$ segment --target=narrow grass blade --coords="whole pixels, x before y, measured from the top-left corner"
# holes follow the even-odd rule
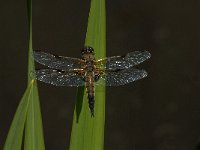
[[[88,100],[83,88],[78,88],[76,107],[74,114],[72,129],[70,144],[70,150],[103,150],[104,144],[104,133],[105,111],[105,87],[95,87],[95,110],[94,115],[96,116],[92,118],[88,107]],[[105,57],[106,53],[106,21],[105,4],[105,0],[92,0],[91,5],[90,12],[88,20],[88,25],[86,37],[85,41],[85,45],[93,47],[95,51],[95,55],[97,59]]]
[[[28,19],[29,29],[29,43],[28,58],[28,85],[23,97],[22,98],[16,112],[9,131],[4,147],[4,150],[21,150],[22,148],[22,144],[24,129],[25,128],[24,149],[25,150],[43,150],[45,149],[44,142],[42,126],[42,122],[40,108],[38,92],[37,84],[35,80],[32,80],[30,76],[31,72],[35,70],[33,57],[32,56],[32,2],[31,0],[27,0]]]
[[[10,128],[9,131],[4,147],[4,150],[13,150],[13,149],[17,150],[21,150],[21,146],[23,137],[24,126],[26,119],[27,110],[29,105],[29,102],[31,95],[33,84],[31,83],[27,88],[21,100],[16,112]]]
[[[35,68],[33,56],[32,43],[32,0],[27,0],[27,13],[28,21],[29,37],[28,52],[28,75],[27,73],[28,77],[28,84],[30,83],[32,79],[30,75],[33,70],[34,72]]]
[[[43,150],[45,149],[43,135],[42,122],[40,110],[40,106],[39,102],[38,91],[35,80],[34,83],[34,84],[31,90],[31,94],[29,98],[30,98],[29,103],[29,105],[27,113],[27,118],[25,126],[25,135],[24,150]]]
[[[24,150],[43,150],[45,149],[42,124],[42,119],[41,115],[39,98],[37,84],[35,80],[34,83],[32,90],[32,94],[30,100],[28,109],[27,114],[27,118],[25,126],[25,135],[24,146]],[[32,43],[32,0],[27,0],[27,11],[28,15],[29,31],[29,52],[28,57],[29,55],[28,64],[28,83],[32,81],[31,76],[30,77],[31,72],[35,70],[35,68],[33,56]]]

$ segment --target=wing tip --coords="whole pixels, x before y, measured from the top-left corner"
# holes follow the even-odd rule
[[[34,56],[38,54],[44,52],[40,50],[33,50],[33,54]]]
[[[147,59],[151,58],[151,54],[148,50],[144,50],[141,52],[145,53],[145,55]]]
[[[39,60],[38,59],[38,58],[42,52],[41,50],[33,50],[33,51],[32,55],[35,61]]]
[[[151,57],[151,53],[147,50],[139,50],[141,51],[138,50],[131,52],[126,55],[133,55],[131,54],[136,55],[134,54],[139,55],[137,54],[144,56],[146,59],[145,60],[150,58]]]
[[[142,69],[142,71],[143,75],[142,73],[143,78],[148,76],[148,72],[146,70]]]

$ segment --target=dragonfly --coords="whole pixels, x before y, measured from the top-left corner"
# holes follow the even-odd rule
[[[34,78],[40,81],[51,84],[57,86],[73,86],[77,87],[81,86],[85,86],[88,99],[89,108],[91,113],[91,116],[94,117],[94,110],[95,98],[94,100],[95,92],[95,85],[115,86],[119,86],[124,85],[143,78],[147,76],[147,72],[142,69],[137,69],[135,66],[143,62],[151,57],[151,55],[147,50],[139,51],[134,51],[122,56],[116,56],[108,57],[101,59],[96,59],[95,56],[94,49],[89,46],[85,46],[81,51],[81,58],[73,58],[71,57],[59,56],[41,51],[33,51],[33,55],[36,62],[48,67],[47,69],[39,69],[35,70],[34,74]]]

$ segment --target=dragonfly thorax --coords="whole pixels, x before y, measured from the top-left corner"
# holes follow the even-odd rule
[[[92,60],[87,60],[86,63],[86,70],[91,72],[95,71],[94,61]]]

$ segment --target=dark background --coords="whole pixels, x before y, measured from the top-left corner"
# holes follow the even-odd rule
[[[149,74],[147,78],[121,87],[115,87],[107,88],[106,113],[105,136],[105,150],[200,150],[200,68],[197,66],[200,65],[200,21],[199,17],[200,11],[200,0],[139,0],[135,1],[131,0],[107,0],[107,56],[118,55],[124,54],[130,51],[147,49],[151,52],[152,58],[139,66],[147,70]],[[22,96],[25,90],[27,81],[27,63],[28,35],[26,9],[26,1],[18,0],[0,1],[0,59],[1,63],[0,76],[0,149],[2,149],[7,133],[15,111]],[[80,57],[80,50],[84,44],[90,1],[86,0],[82,1],[62,0],[57,1],[53,0],[33,0],[33,49],[44,50],[60,55]],[[39,89],[43,119],[45,140],[47,150],[61,150],[68,149],[76,92],[76,88],[51,86],[43,83],[39,83]]]

